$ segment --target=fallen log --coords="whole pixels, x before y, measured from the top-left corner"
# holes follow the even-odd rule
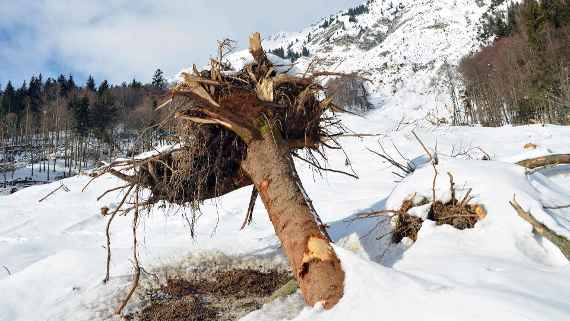
[[[515,163],[526,168],[530,169],[534,169],[547,166],[552,166],[564,164],[570,164],[570,154],[559,154],[555,155],[551,155],[539,157],[531,159],[520,161]]]
[[[325,159],[324,148],[342,148],[334,139],[344,133],[343,128],[335,114],[336,107],[317,78],[324,76],[342,76],[338,73],[317,72],[293,75],[278,71],[263,51],[259,32],[250,37],[250,52],[255,61],[238,71],[227,72],[221,51],[218,60],[212,60],[211,69],[182,74],[183,80],[172,91],[172,98],[169,102],[181,148],[148,158],[120,164],[121,168],[108,167],[106,171],[136,186],[152,191],[144,204],[154,204],[161,201],[197,208],[203,201],[221,196],[245,186],[255,185],[244,224],[251,222],[251,215],[258,192],[289,261],[306,303],[311,306],[321,302],[326,310],[332,308],[343,296],[345,275],[325,227],[304,190],[292,158],[300,150],[306,151],[313,166],[320,170],[329,170],[318,164],[315,154]]]
[[[510,202],[511,206],[515,209],[518,215],[532,226],[535,233],[541,236],[546,238],[559,248],[565,257],[570,261],[570,241],[565,237],[560,235],[553,231],[542,223],[537,220],[531,213],[524,210],[518,203],[515,198]]]

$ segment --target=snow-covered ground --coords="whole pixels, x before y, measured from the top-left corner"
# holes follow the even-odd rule
[[[425,163],[424,153],[408,127],[396,131],[380,109],[365,118],[345,116],[345,124],[361,133],[373,133],[381,136],[364,138],[346,137],[342,142],[360,180],[334,174],[317,175],[305,164],[298,164],[306,188],[322,218],[328,223],[347,276],[345,296],[332,311],[306,307],[300,312],[301,299],[298,294],[269,305],[247,316],[243,320],[367,320],[371,319],[392,320],[567,320],[570,313],[570,266],[558,249],[548,241],[534,235],[530,226],[519,218],[508,202],[515,194],[519,203],[561,234],[570,235],[570,210],[544,211],[541,205],[554,206],[570,203],[568,168],[564,167],[528,174],[512,162],[539,154],[569,153],[570,128],[554,126],[530,126],[497,128],[455,127],[415,130],[429,147],[437,147],[441,161],[437,192],[439,198],[449,197],[448,171],[454,175],[459,194],[472,187],[475,202],[484,204],[489,215],[472,230],[460,231],[448,226],[436,226],[428,221],[424,223],[417,242],[391,245],[388,238],[376,239],[390,228],[387,220],[382,218],[351,222],[350,218],[363,211],[399,207],[403,200],[414,194],[431,196],[433,170],[429,164],[421,165],[416,172],[399,183],[391,168],[365,148],[377,149],[379,140],[389,153],[397,156],[394,146],[406,157],[418,164]],[[0,321],[54,320],[107,320],[129,286],[131,243],[130,217],[119,217],[112,228],[112,258],[111,283],[102,285],[105,269],[105,219],[99,213],[100,207],[117,204],[120,194],[112,194],[97,202],[96,197],[108,189],[122,184],[116,178],[104,176],[94,183],[84,192],[80,191],[90,178],[85,175],[62,180],[71,192],[60,190],[42,203],[37,202],[61,183],[31,187],[0,199]],[[149,216],[145,215],[139,230],[141,262],[147,270],[180,261],[186,257],[214,253],[253,257],[271,257],[280,254],[279,244],[261,203],[256,207],[253,225],[239,232],[249,197],[249,188],[206,204],[198,224],[198,237],[192,241],[187,224],[179,211],[156,208]],[[330,166],[345,169],[345,154],[332,152]],[[538,145],[537,149],[524,151],[523,146],[529,142]],[[491,156],[491,161],[478,160],[483,155],[479,147]]]
[[[28,186],[52,182],[60,179],[67,175],[68,171],[64,164],[63,160],[57,160],[54,172],[53,162],[50,162],[49,167],[49,175],[47,169],[40,171],[40,169],[43,169],[42,165],[37,163],[33,165],[21,163],[17,163],[16,167],[12,170],[0,172],[0,195],[10,194],[13,189],[19,190]]]

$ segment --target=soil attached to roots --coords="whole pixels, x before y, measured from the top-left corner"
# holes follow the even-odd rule
[[[200,271],[193,274],[191,279],[173,278],[167,280],[166,284],[154,289],[147,290],[145,295],[147,304],[139,311],[127,317],[132,320],[151,321],[205,321],[214,320],[227,321],[236,320],[251,312],[260,308],[275,291],[287,283],[291,278],[290,274],[282,271],[272,270],[261,271],[247,268],[248,269],[237,269],[210,271]]]

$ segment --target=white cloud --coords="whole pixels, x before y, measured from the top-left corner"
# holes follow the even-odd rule
[[[267,35],[283,30],[297,31],[321,17],[358,4],[363,0],[299,0],[275,1],[253,0],[246,1],[224,0],[169,0],[165,1],[133,0],[24,0],[16,2],[9,0],[0,0],[0,82],[4,83],[9,79],[24,80],[36,72],[72,72],[82,75],[92,73],[99,79],[106,78],[113,82],[121,82],[135,77],[147,81],[156,68],[161,68],[168,74],[174,74],[182,67],[193,63],[204,64],[215,49],[216,40],[227,37],[237,40],[240,44],[245,44],[248,34],[255,30]],[[9,35],[9,40],[2,39],[2,32]]]

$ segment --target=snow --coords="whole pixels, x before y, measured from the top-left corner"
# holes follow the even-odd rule
[[[548,241],[534,235],[530,226],[519,218],[508,202],[516,194],[517,201],[541,220],[561,234],[570,235],[570,210],[543,210],[542,205],[562,205],[570,201],[567,172],[563,169],[529,173],[506,159],[519,159],[528,140],[554,153],[570,152],[564,138],[570,136],[570,127],[534,126],[491,128],[468,127],[416,128],[416,132],[430,149],[437,145],[440,159],[437,198],[449,198],[448,170],[453,174],[460,196],[468,187],[473,189],[474,202],[484,204],[489,215],[472,230],[462,231],[425,222],[415,243],[390,245],[387,237],[377,240],[391,225],[384,218],[350,221],[354,215],[363,211],[399,208],[402,201],[413,195],[431,197],[433,170],[409,128],[394,132],[380,109],[363,118],[344,116],[348,126],[364,132],[382,134],[378,137],[344,138],[342,142],[360,179],[329,174],[319,177],[305,164],[298,163],[299,171],[308,193],[324,221],[328,223],[347,275],[345,297],[332,311],[303,307],[299,294],[266,306],[243,320],[279,320],[285,318],[299,320],[365,320],[380,312],[388,320],[439,319],[486,320],[490,319],[567,320],[570,306],[564,299],[570,295],[570,284],[561,281],[570,278],[570,266],[558,249]],[[113,257],[110,284],[103,285],[105,258],[105,220],[99,213],[99,207],[116,205],[121,193],[110,194],[99,202],[95,199],[107,189],[122,184],[116,178],[104,176],[81,192],[90,177],[76,176],[62,181],[71,191],[60,191],[41,203],[36,202],[59,186],[59,182],[25,189],[9,196],[0,197],[0,263],[12,272],[0,271],[0,320],[110,320],[113,309],[128,287],[130,279],[131,231],[129,218],[119,217],[112,228]],[[206,204],[199,222],[196,241],[190,238],[187,223],[175,209],[156,208],[149,216],[145,215],[139,231],[141,263],[148,269],[167,265],[185,258],[220,252],[228,255],[257,257],[280,255],[279,245],[262,205],[258,204],[254,213],[254,224],[243,231],[239,232],[250,190],[243,189]],[[394,146],[408,159],[423,159],[415,172],[399,183],[391,168],[365,148],[378,149],[379,139],[390,154],[397,155]],[[342,169],[345,165],[345,154],[333,152],[329,165]],[[493,157],[490,161],[477,160],[481,153],[473,147],[479,147]],[[450,157],[452,149],[466,151],[455,157]]]
[[[50,162],[49,167],[50,167],[49,176],[47,170],[40,171],[42,165],[38,163],[34,164],[32,169],[32,165],[21,162],[17,163],[14,169],[0,172],[0,195],[9,194],[14,189],[18,190],[28,185],[32,185],[40,183],[48,183],[63,178],[68,172],[64,165],[63,161],[57,161],[54,173],[53,168],[53,162]]]

